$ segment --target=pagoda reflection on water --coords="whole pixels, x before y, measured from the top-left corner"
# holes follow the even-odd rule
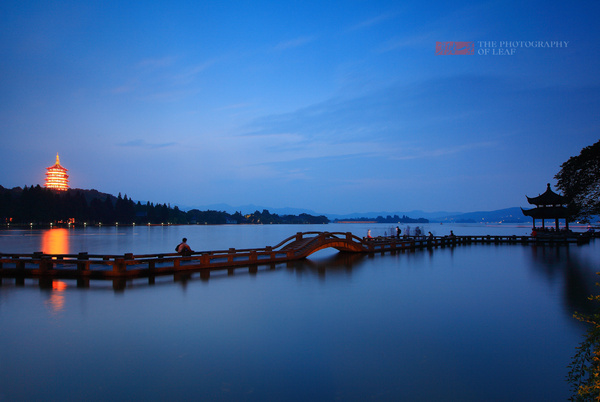
[[[47,168],[45,184],[45,188],[57,190],[65,191],[69,189],[68,180],[67,169],[60,165],[59,156],[57,152],[56,159],[56,163],[52,166]]]

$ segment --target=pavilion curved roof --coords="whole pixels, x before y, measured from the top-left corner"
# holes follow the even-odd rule
[[[540,207],[527,210],[521,209],[523,214],[531,217],[534,219],[557,219],[555,218],[564,219],[571,217],[567,208],[563,206],[554,206],[552,207]]]
[[[539,205],[546,206],[550,206],[563,205],[568,203],[567,199],[563,196],[556,193],[551,190],[549,182],[548,182],[546,191],[542,194],[536,197],[526,197],[529,203],[534,205],[541,206]]]

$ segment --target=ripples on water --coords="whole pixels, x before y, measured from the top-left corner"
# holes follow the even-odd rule
[[[594,292],[600,252],[597,240],[586,246],[551,247],[475,245],[395,254],[353,255],[321,252],[299,262],[213,272],[207,281],[198,274],[161,277],[151,286],[146,278],[129,281],[116,292],[111,281],[92,281],[89,289],[77,288],[74,281],[53,281],[41,287],[32,279],[17,287],[13,279],[2,279],[0,297],[0,400],[44,399],[71,400],[145,399],[152,400],[307,400],[311,399],[390,400],[566,400],[569,394],[565,378],[567,367],[586,327],[572,318],[572,312],[590,309],[586,297]],[[350,231],[361,237],[370,228],[375,236],[391,230],[391,225],[270,226],[193,226],[66,229],[62,234],[33,231],[0,231],[0,250],[14,252],[66,250],[70,253],[169,253],[184,235],[195,250],[261,247],[275,244],[298,231]],[[452,229],[457,234],[528,234],[529,227],[501,227],[432,225],[424,228],[442,236]]]

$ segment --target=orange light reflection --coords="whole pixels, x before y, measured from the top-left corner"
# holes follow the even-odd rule
[[[65,282],[59,281],[53,281],[52,284],[52,289],[56,291],[61,292],[63,291],[67,288],[67,284]]]
[[[42,251],[46,254],[69,254],[69,230],[65,228],[54,228],[45,231],[42,235],[42,242],[41,247]]]
[[[67,287],[67,283],[60,281],[52,281],[52,292],[49,299],[45,303],[54,313],[58,313],[64,309],[65,305],[65,297],[63,293]]]

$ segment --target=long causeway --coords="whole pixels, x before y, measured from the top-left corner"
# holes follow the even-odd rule
[[[505,244],[541,246],[567,244],[582,244],[590,241],[591,236],[583,234],[569,237],[561,236],[536,237],[528,236],[463,236],[426,238],[422,237],[380,237],[372,239],[360,238],[349,232],[298,232],[275,246],[255,249],[234,249],[195,252],[188,256],[170,253],[135,255],[131,253],[120,255],[96,255],[86,253],[72,254],[47,254],[40,252],[28,254],[0,253],[0,277],[29,278],[68,278],[81,280],[82,286],[89,284],[89,279],[104,279],[150,277],[188,272],[200,272],[201,276],[208,277],[213,269],[247,267],[251,270],[260,265],[280,263],[303,259],[322,249],[333,248],[341,252],[358,253],[372,253],[401,252],[475,244]]]

